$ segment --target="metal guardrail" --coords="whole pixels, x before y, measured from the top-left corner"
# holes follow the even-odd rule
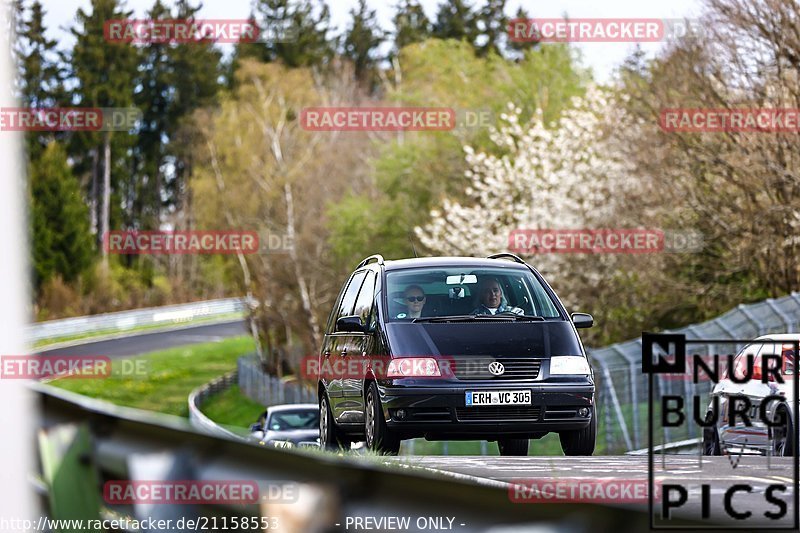
[[[206,416],[202,411],[201,406],[210,397],[226,390],[233,384],[238,382],[238,371],[233,371],[193,390],[188,397],[189,419],[192,426],[205,433],[235,439],[245,439],[243,437],[218,425]]]
[[[666,452],[676,454],[697,452],[698,448],[702,441],[701,437],[700,438],[689,439],[653,446],[653,453]],[[626,455],[648,455],[650,449],[646,448],[626,452]]]
[[[596,349],[586,349],[596,368],[597,402],[600,410],[599,415],[606,453],[642,448],[646,444],[647,410],[647,376],[641,372],[641,338]],[[743,304],[712,320],[664,332],[684,334],[687,340],[698,339],[752,339],[761,335],[773,333],[791,333],[800,331],[800,293],[794,292],[787,296],[747,305]],[[709,382],[693,384],[689,381],[664,380],[658,377],[656,394],[706,395],[710,388]],[[705,355],[738,351],[742,346],[726,345],[698,347],[698,353]],[[665,440],[699,438],[698,429],[691,424],[687,433],[676,434],[670,430],[666,431]]]
[[[42,473],[42,504],[52,519],[97,518],[112,512],[140,520],[209,517],[270,517],[278,521],[273,531],[344,532],[347,517],[411,516],[410,532],[423,530],[414,517],[454,517],[456,529],[463,532],[483,531],[508,525],[546,526],[549,531],[594,532],[648,529],[648,513],[642,510],[574,502],[567,505],[512,504],[507,485],[500,482],[483,484],[414,467],[412,463],[390,465],[379,457],[339,456],[321,451],[264,447],[244,441],[196,432],[185,419],[120,407],[37,383],[33,387],[42,416],[38,436],[46,472]],[[240,505],[215,504],[195,505],[147,505],[110,506],[101,493],[104,480],[148,481],[225,480],[253,481],[259,485],[259,503]],[[270,497],[276,487],[283,498]],[[296,497],[286,497],[287,486]]]
[[[709,339],[745,339],[771,333],[791,333],[800,331],[800,292],[794,292],[789,295],[778,299],[768,299],[762,302],[747,305],[742,304],[714,319],[701,323],[663,332],[682,334],[686,335],[687,340],[704,338]],[[626,342],[614,344],[604,348],[589,350],[591,356],[597,361],[608,365],[625,364],[634,361],[641,367],[641,339],[634,339]]]
[[[243,298],[228,298],[159,307],[138,309],[126,311],[48,321],[35,323],[29,326],[26,331],[26,337],[31,342],[93,334],[123,332],[145,327],[190,325],[199,321],[212,321],[216,318],[223,318],[233,314],[244,314],[249,307]]]

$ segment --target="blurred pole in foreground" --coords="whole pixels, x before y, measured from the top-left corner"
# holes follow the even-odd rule
[[[20,133],[0,130],[0,258],[0,355],[26,354],[24,329],[28,320],[29,308],[28,252],[26,231],[25,198],[25,182]],[[34,512],[34,497],[29,476],[32,471],[33,443],[32,427],[35,416],[30,395],[26,389],[24,380],[4,379],[0,376],[0,425],[3,437],[0,441],[0,470],[3,474],[3,482],[0,491],[0,522],[33,518]],[[12,34],[5,29],[12,28],[8,2],[3,2],[0,6],[0,49],[0,108],[15,107],[13,91],[14,67],[11,61]],[[12,531],[12,526],[1,529]]]

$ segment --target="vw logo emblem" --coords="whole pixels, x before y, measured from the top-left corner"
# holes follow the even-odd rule
[[[499,376],[503,374],[505,370],[503,364],[499,362],[495,361],[490,363],[488,367],[490,373],[495,376]]]

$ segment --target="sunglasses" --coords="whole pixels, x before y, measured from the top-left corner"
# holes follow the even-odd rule
[[[405,299],[409,302],[420,302],[424,301],[426,297],[424,296],[410,296]]]

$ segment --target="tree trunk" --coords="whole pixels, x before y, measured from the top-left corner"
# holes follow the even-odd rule
[[[314,309],[312,307],[306,280],[299,263],[295,243],[295,235],[294,214],[293,197],[291,184],[287,182],[284,186],[284,193],[287,211],[287,239],[290,244],[289,253],[291,261],[297,281],[300,293],[302,306],[313,338],[314,347],[320,347],[322,342],[319,326]]]
[[[264,357],[261,341],[258,333],[258,329],[256,319],[256,311],[250,306],[254,301],[254,295],[253,297],[250,271],[244,256],[241,251],[237,251],[237,257],[243,274],[244,282],[246,289],[246,304],[248,307],[248,320],[250,331],[254,341],[258,358],[263,361]]]
[[[92,175],[90,195],[90,227],[91,233],[97,237],[98,233],[98,178],[99,152],[97,148],[92,150]],[[97,242],[102,244],[102,240],[97,240]]]
[[[103,197],[101,227],[101,234],[103,239],[107,238],[110,227],[111,180],[111,159],[110,132],[105,131],[103,141],[104,156],[103,177]],[[108,267],[108,250],[103,246],[102,258],[104,267]]]
[[[255,343],[257,355],[263,366],[264,358],[264,353],[261,341],[258,332],[255,311],[249,306],[254,299],[252,288],[252,281],[249,268],[243,255],[240,250],[237,255],[243,275],[243,279],[246,290],[246,302],[248,306],[248,319],[251,332]],[[217,187],[224,206],[224,215],[229,226],[232,228],[237,226],[231,210],[229,209],[225,200],[226,185],[216,157],[216,151],[214,145],[209,141],[207,144],[211,158],[211,162],[212,168],[215,174]]]

